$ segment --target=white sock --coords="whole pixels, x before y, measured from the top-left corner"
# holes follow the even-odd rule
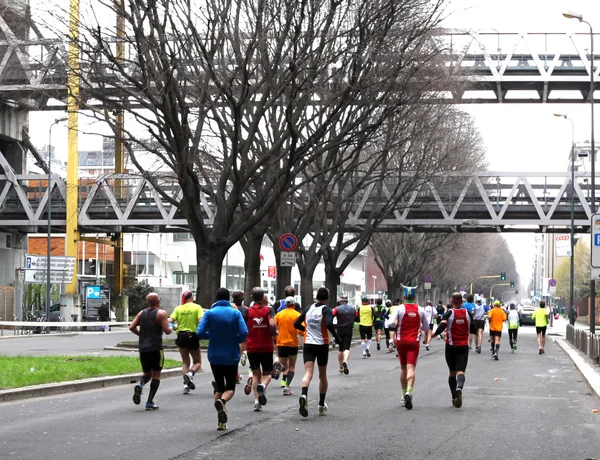
[[[259,403],[258,399],[255,399],[255,404],[258,404]]]
[[[363,354],[367,353],[366,352],[366,348],[367,348],[366,342],[361,342],[361,346]]]
[[[367,340],[367,349],[370,349],[371,343],[372,345],[372,340]]]

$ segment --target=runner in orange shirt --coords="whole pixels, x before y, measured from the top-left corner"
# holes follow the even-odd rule
[[[495,300],[492,309],[488,312],[490,333],[490,338],[492,345],[492,358],[498,361],[498,354],[500,346],[503,325],[507,318],[506,314],[502,308],[500,301]]]
[[[293,395],[290,385],[295,374],[295,366],[298,354],[299,338],[298,340],[299,331],[294,327],[294,323],[301,313],[296,310],[296,302],[294,296],[288,296],[285,300],[285,309],[276,314],[274,319],[278,329],[278,334],[276,342],[279,360],[286,371],[282,377],[282,381],[285,381],[285,386],[283,390],[283,396]]]

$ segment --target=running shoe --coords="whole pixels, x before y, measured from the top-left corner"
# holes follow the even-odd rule
[[[481,346],[478,346],[476,349],[477,353],[480,354],[481,354]]]
[[[455,408],[460,408],[462,405],[462,388],[457,388],[456,391],[455,397],[453,401],[453,404]]]
[[[496,352],[494,355],[494,358],[497,362],[499,359],[498,355]]]
[[[184,380],[184,384],[188,386],[190,390],[195,390],[195,384],[194,384],[192,379],[188,374],[184,374],[183,379]]]
[[[255,403],[254,406],[253,411],[256,412],[261,412],[262,410],[262,408],[259,402]]]
[[[405,407],[407,410],[411,410],[413,406],[412,401],[412,394],[407,392],[404,397],[405,404],[404,402]]]
[[[226,424],[228,420],[227,413],[224,401],[221,399],[217,399],[214,404],[216,411],[217,409],[218,416],[218,420],[219,424]]]
[[[341,366],[339,368],[339,373],[344,373],[344,368],[345,367]]]
[[[511,354],[514,354],[514,349],[511,349]]]
[[[283,395],[285,396],[289,396],[293,395],[291,388],[287,387],[283,389]]]
[[[369,359],[371,357],[371,353],[369,348],[367,348],[366,351],[366,355]]]
[[[377,350],[380,351],[380,347],[381,349],[380,344],[378,341],[377,346]]]
[[[145,406],[145,410],[147,411],[156,410],[160,409],[158,408],[160,407],[153,402],[147,402]]]
[[[343,368],[343,372],[346,376],[347,375],[349,374],[349,370],[346,362],[343,362],[342,364]]]
[[[545,352],[544,348],[541,348],[541,353],[544,354]]]
[[[259,394],[258,401],[261,406],[263,406],[267,404],[266,388],[265,385],[261,383],[262,384],[258,384],[257,388],[258,396]]]
[[[190,394],[190,390],[189,387],[184,385],[183,392],[184,395],[186,395]]]
[[[227,430],[227,424],[225,423],[220,423],[219,421],[217,428],[218,431],[223,431]]]
[[[426,345],[425,349],[426,347],[426,351],[430,351],[429,345]]]
[[[322,406],[319,405],[318,408],[317,414],[321,416],[325,416],[327,413],[328,407],[326,403]]]
[[[250,376],[247,381],[244,387],[244,391],[245,395],[249,395],[252,391],[253,376]]]
[[[245,352],[244,351],[241,355],[240,363],[242,366],[246,366],[247,357],[247,353]]]
[[[139,405],[141,401],[141,397],[143,389],[144,388],[140,385],[138,384],[134,387],[134,391],[133,400],[134,404]]]
[[[237,379],[237,384],[241,384],[243,379],[242,375],[240,374],[238,374]]]
[[[366,359],[367,357],[366,353],[363,353],[362,358],[362,359]]]
[[[405,405],[405,397],[403,396],[400,401],[400,405],[403,406]]]
[[[271,377],[276,380],[278,380],[279,379],[282,367],[281,363],[279,361],[275,361],[273,365],[273,367]]]
[[[300,415],[304,417],[308,417],[307,403],[307,399],[306,395],[302,395],[299,399],[299,411]]]

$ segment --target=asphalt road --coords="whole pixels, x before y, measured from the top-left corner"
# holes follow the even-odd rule
[[[545,355],[538,356],[533,327],[523,327],[520,332],[519,350],[514,354],[509,354],[506,333],[503,339],[499,361],[493,361],[487,353],[470,355],[462,409],[451,408],[442,341],[434,341],[431,351],[421,350],[412,412],[400,407],[399,366],[393,355],[375,351],[370,359],[360,360],[360,348],[352,348],[349,377],[338,374],[334,351],[330,356],[330,390],[327,398],[329,413],[324,418],[316,415],[317,381],[313,380],[309,394],[309,417],[305,419],[298,414],[297,405],[301,370],[293,385],[296,396],[283,397],[275,381],[268,390],[269,401],[260,414],[252,412],[253,399],[239,391],[228,406],[229,432],[216,432],[216,414],[212,404],[210,370],[197,374],[195,381],[198,387],[192,395],[182,396],[180,379],[172,378],[163,382],[156,398],[161,410],[149,413],[131,403],[132,385],[0,404],[0,459],[158,459],[226,459],[257,458],[365,459],[369,458],[420,459],[600,459],[600,414],[591,411],[600,408],[600,400],[592,396],[581,375],[566,355],[555,343],[548,342]]]

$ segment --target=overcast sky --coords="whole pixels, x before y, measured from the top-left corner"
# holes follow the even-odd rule
[[[464,110],[472,114],[486,146],[489,170],[498,171],[566,171],[571,138],[571,126],[568,121],[552,116],[558,112],[566,114],[575,122],[575,141],[588,140],[591,129],[590,105],[544,104],[501,104],[478,105],[463,105]],[[570,10],[582,14],[600,34],[600,0],[576,0],[570,1],[548,0],[451,0],[447,7],[448,17],[443,26],[467,30],[478,30],[482,32],[570,32],[589,33],[588,25],[563,18],[562,13]],[[506,235],[516,258],[519,272],[523,278],[529,277],[531,270],[533,234],[519,235]],[[32,112],[30,117],[31,133],[35,144],[39,146],[47,144],[48,125],[62,113],[49,113]],[[53,130],[53,144],[66,159],[66,127],[57,126]],[[80,147],[86,149],[101,148],[101,138],[88,135],[80,135]],[[596,43],[596,54],[600,53],[600,39]],[[67,2],[61,0],[53,2],[65,6]],[[97,126],[93,128],[102,132],[102,128]],[[503,37],[502,48],[507,46]]]

